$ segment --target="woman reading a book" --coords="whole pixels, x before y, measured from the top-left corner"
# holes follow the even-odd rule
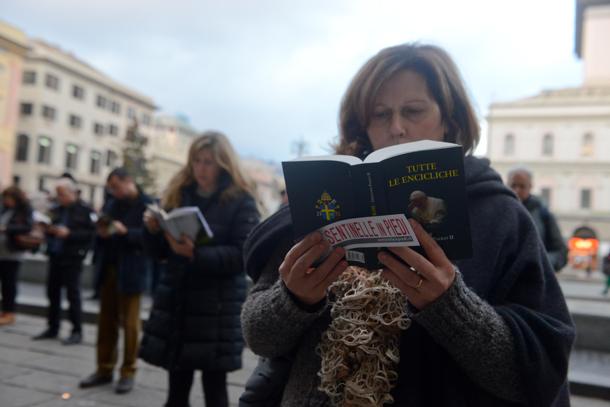
[[[167,260],[167,267],[159,280],[150,317],[145,326],[140,355],[147,362],[164,368],[168,371],[169,389],[166,407],[184,407],[189,405],[189,396],[195,370],[201,370],[206,406],[228,406],[226,373],[241,368],[241,356],[243,345],[239,317],[240,309],[246,294],[246,282],[242,259],[242,245],[251,229],[258,223],[259,217],[254,190],[240,169],[239,160],[226,136],[220,133],[210,131],[197,138],[191,145],[186,166],[173,177],[162,199],[162,206],[167,211],[181,207],[198,207],[214,235],[208,237],[203,230],[194,241],[184,235],[179,240],[160,228],[159,223],[149,211],[144,215],[146,228],[145,241],[150,253],[158,258]]]
[[[409,220],[423,249],[423,255],[407,247],[389,248],[378,255],[384,266],[379,273],[347,266],[344,249],[337,248],[324,258],[330,246],[316,231],[295,244],[292,240],[290,212],[285,208],[255,229],[245,246],[246,270],[257,281],[241,311],[245,339],[254,352],[267,358],[288,357],[292,360],[283,391],[281,406],[362,405],[382,405],[393,400],[396,406],[561,406],[570,404],[566,376],[574,329],[564,299],[529,216],[487,161],[471,155],[480,137],[477,120],[456,66],[444,49],[428,45],[408,44],[383,49],[361,68],[347,89],[340,110],[340,138],[335,152],[364,158],[369,152],[385,147],[424,139],[460,143],[466,154],[464,161],[473,252],[471,259],[452,261],[416,220]]]

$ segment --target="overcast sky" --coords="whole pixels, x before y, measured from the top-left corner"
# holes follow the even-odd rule
[[[337,116],[339,101],[351,77],[366,60],[383,47],[411,41],[431,42],[446,48],[453,56],[461,70],[481,119],[486,115],[489,103],[531,96],[542,89],[575,86],[581,83],[581,64],[574,54],[574,0],[444,0],[411,1],[321,0],[298,1],[238,0],[230,1],[188,0],[2,0],[0,18],[26,32],[29,36],[41,38],[73,53],[116,80],[153,98],[162,112],[187,115],[196,129],[217,129],[225,132],[242,155],[278,161],[294,157],[293,143],[302,137],[309,143],[309,154],[324,154],[337,134]]]

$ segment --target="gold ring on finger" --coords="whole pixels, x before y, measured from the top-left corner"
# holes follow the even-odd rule
[[[417,290],[421,287],[423,283],[423,279],[421,277],[419,281],[417,284],[414,288]]]

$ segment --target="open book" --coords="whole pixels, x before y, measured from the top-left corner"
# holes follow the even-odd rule
[[[419,246],[405,218],[415,218],[439,244],[450,259],[466,258],[471,256],[472,248],[466,198],[462,147],[452,143],[424,140],[382,148],[372,153],[363,161],[353,156],[334,155],[302,158],[282,163],[296,239],[318,229],[333,246],[342,246],[348,249],[347,260],[351,263],[373,268],[377,265],[376,254],[379,248],[395,245]],[[360,219],[356,225],[338,227],[333,226],[354,218]]]
[[[194,206],[176,208],[168,213],[156,204],[149,204],[147,207],[159,222],[161,228],[177,240],[181,240],[183,234],[195,242],[201,238],[212,239],[213,233],[205,218],[198,207]]]

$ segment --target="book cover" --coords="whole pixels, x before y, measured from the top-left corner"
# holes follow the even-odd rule
[[[472,248],[466,198],[462,147],[452,143],[424,140],[387,147],[373,152],[363,161],[351,156],[330,156],[308,157],[282,163],[296,240],[311,232],[348,219],[387,216],[401,216],[417,219],[439,244],[451,260],[472,257]],[[377,267],[376,252],[381,248],[390,246],[380,237],[375,248],[358,248],[348,239],[335,243],[348,249],[348,262],[371,268]],[[419,245],[412,237],[394,245]]]
[[[168,213],[157,205],[153,204],[147,206],[158,221],[161,229],[169,233],[174,239],[179,240],[185,235],[197,244],[203,244],[213,238],[213,232],[205,218],[198,207],[194,206],[176,208]]]

